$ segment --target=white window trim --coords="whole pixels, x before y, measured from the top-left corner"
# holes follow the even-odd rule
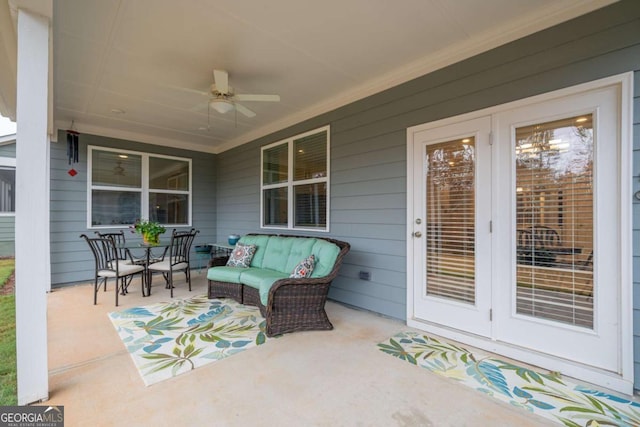
[[[15,158],[5,157],[0,157],[0,167],[16,168],[16,160]],[[0,217],[15,217],[15,211],[13,212],[0,212]]]
[[[326,232],[330,232],[330,177],[331,173],[330,160],[330,124],[322,127],[311,130],[261,147],[260,168],[260,229],[296,230],[301,231]],[[293,149],[293,141],[325,131],[327,136],[326,145],[326,161],[327,169],[325,177],[294,181],[293,178],[293,164],[294,156]],[[301,185],[315,184],[316,183],[326,183],[326,224],[324,228],[306,227],[295,227],[294,220],[294,187]],[[276,146],[288,144],[288,162],[287,181],[283,183],[271,184],[266,185],[263,183],[264,173],[264,155],[265,151]],[[287,187],[288,215],[288,226],[265,225],[264,210],[264,190]]]
[[[87,164],[87,229],[114,229],[123,228],[126,224],[112,225],[92,225],[92,190],[97,189],[103,190],[141,192],[141,218],[149,218],[149,192],[159,193],[182,194],[188,195],[188,224],[162,224],[166,226],[189,227],[192,225],[193,184],[192,179],[193,170],[191,158],[186,158],[159,154],[118,149],[107,147],[88,145]],[[92,183],[92,154],[93,150],[105,151],[137,155],[141,157],[141,189],[132,189],[99,185],[94,187]],[[189,190],[174,190],[154,189],[149,187],[149,157],[177,160],[188,162],[189,168],[189,174],[188,178]]]

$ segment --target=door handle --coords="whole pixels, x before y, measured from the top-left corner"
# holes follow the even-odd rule
[[[420,231],[417,231],[413,233],[413,235],[414,237],[419,238],[423,235],[422,234]]]

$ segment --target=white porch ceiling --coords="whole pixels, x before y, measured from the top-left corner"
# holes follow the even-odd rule
[[[327,0],[226,1],[222,0],[55,0],[53,13],[54,117],[56,126],[66,130],[74,120],[76,129],[82,132],[216,153],[417,77],[431,71],[609,4],[612,0]],[[208,91],[214,68],[228,71],[230,83],[238,93],[280,94],[280,103],[242,102],[258,114],[251,119],[233,112],[222,115],[213,111],[207,115],[207,97],[188,90]]]

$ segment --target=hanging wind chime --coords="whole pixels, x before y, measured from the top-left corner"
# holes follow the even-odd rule
[[[67,154],[69,165],[79,162],[79,132],[73,129],[74,122],[72,121],[70,128],[66,131],[67,133]],[[68,173],[72,177],[78,173],[72,166]]]

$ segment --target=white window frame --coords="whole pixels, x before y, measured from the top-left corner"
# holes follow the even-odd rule
[[[260,170],[260,229],[275,229],[326,232],[330,232],[330,131],[330,125],[326,125],[300,134],[295,135],[268,145],[261,147]],[[326,131],[326,175],[322,177],[294,181],[294,141],[308,136]],[[294,202],[294,191],[295,187],[301,185],[316,184],[319,183],[326,183],[326,223],[324,228],[320,227],[296,227],[294,215],[295,211]],[[287,178],[286,182],[264,185],[264,155],[265,151],[277,146],[288,144],[288,159]],[[269,225],[265,224],[264,210],[264,194],[266,190],[287,187],[287,216],[288,222],[286,226]]]
[[[141,157],[141,181],[142,186],[138,189],[132,189],[131,192],[141,192],[141,219],[149,219],[149,193],[183,194],[188,196],[188,224],[162,224],[166,226],[179,226],[190,227],[192,224],[192,214],[193,194],[192,175],[193,171],[191,158],[187,158],[128,150],[124,150],[106,147],[89,145],[87,159],[87,229],[106,229],[123,228],[126,224],[108,225],[92,225],[92,190],[123,191],[122,187],[107,186],[101,185],[93,185],[92,180],[92,154],[94,150],[136,155]],[[155,189],[149,187],[149,159],[154,157],[188,162],[188,190],[177,190]]]
[[[5,157],[0,157],[0,168],[5,168],[9,169],[12,168],[15,172],[16,166],[16,160],[15,158]],[[0,212],[0,217],[15,217],[15,205],[14,207],[14,211],[12,212]],[[15,187],[13,190],[16,191]]]

